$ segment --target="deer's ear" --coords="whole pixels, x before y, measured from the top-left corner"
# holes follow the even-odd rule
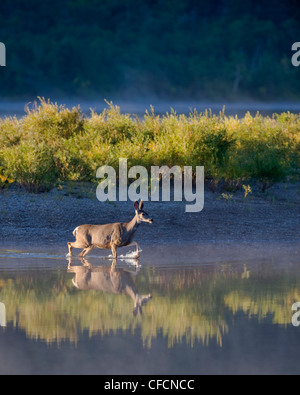
[[[144,200],[141,200],[139,206],[139,210],[142,210],[144,206],[143,201]]]
[[[139,209],[139,205],[137,201],[134,202],[134,207],[137,212]]]

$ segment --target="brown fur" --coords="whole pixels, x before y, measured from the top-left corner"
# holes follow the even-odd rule
[[[104,249],[111,249],[114,260],[117,256],[117,248],[131,245],[132,242],[136,245],[138,254],[138,244],[132,240],[136,230],[141,222],[147,222],[152,223],[153,221],[143,210],[143,201],[141,201],[139,205],[138,202],[134,202],[135,216],[129,223],[115,223],[100,225],[90,225],[88,224],[82,225],[75,229],[73,233],[77,241],[68,243],[69,252],[69,256],[72,256],[72,249],[77,248],[82,250],[79,256],[83,257],[96,247]]]

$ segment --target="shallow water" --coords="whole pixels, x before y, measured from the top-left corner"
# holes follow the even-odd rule
[[[207,260],[197,252],[192,259],[188,255],[172,253],[163,255],[146,247],[136,267],[136,260],[119,260],[116,267],[111,268],[111,260],[92,256],[84,261],[75,258],[71,261],[66,260],[64,251],[0,250],[0,374],[223,374],[300,374],[298,352],[300,345],[300,327],[292,326],[292,304],[300,301],[300,262],[297,255],[277,254],[275,258],[247,258],[242,254],[239,260]],[[138,295],[145,295],[144,305]]]

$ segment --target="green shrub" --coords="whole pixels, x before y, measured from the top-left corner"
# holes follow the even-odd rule
[[[21,125],[24,137],[31,139],[34,135],[36,139],[42,140],[46,140],[51,143],[55,144],[55,140],[58,138],[62,138],[67,139],[83,131],[84,119],[79,106],[75,107],[70,110],[65,108],[65,106],[51,103],[50,101],[45,102],[45,99],[39,98],[40,104],[35,103],[31,109],[27,106],[27,115],[21,119]]]
[[[75,137],[65,140],[60,139],[53,154],[53,159],[57,173],[59,181],[88,181],[92,179],[95,173],[93,171],[92,164],[90,160],[87,152],[81,145],[82,140],[79,140]]]
[[[4,171],[7,176],[21,184],[28,191],[37,193],[37,192],[49,190],[56,183],[58,174],[53,157],[53,150],[45,142],[37,144],[33,142],[22,141],[19,145],[15,145],[2,150],[1,154]]]
[[[79,107],[68,109],[40,98],[40,104],[27,111],[27,115],[20,119],[14,118],[0,119],[0,167],[3,180],[12,180],[24,186],[27,190],[36,192],[49,189],[58,182],[69,181],[95,181],[96,169],[102,165],[109,165],[118,170],[119,158],[128,158],[128,166],[139,164],[150,170],[151,165],[184,166],[205,166],[206,176],[216,185],[220,180],[232,190],[247,179],[255,179],[265,184],[282,180],[288,177],[299,177],[300,157],[300,115],[288,113],[275,114],[271,117],[264,117],[258,113],[254,117],[248,113],[242,118],[225,116],[224,111],[217,116],[206,110],[202,115],[195,111],[187,116],[172,111],[162,116],[156,116],[153,109],[140,119],[129,114],[121,114],[120,109],[112,104],[100,114],[93,112],[88,116],[84,117]]]

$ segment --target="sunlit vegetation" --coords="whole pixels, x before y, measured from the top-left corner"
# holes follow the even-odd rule
[[[150,347],[156,336],[164,335],[170,348],[177,343],[183,342],[192,347],[196,343],[207,345],[214,341],[221,348],[223,341],[237,315],[242,313],[250,319],[254,319],[261,323],[265,320],[273,325],[291,326],[291,305],[300,298],[299,275],[291,272],[287,274],[281,271],[268,273],[268,271],[254,272],[240,268],[233,270],[231,265],[224,265],[222,271],[209,271],[190,268],[174,270],[144,270],[134,279],[140,293],[151,292],[154,298],[143,307],[143,316],[133,317],[133,302],[128,296],[112,294],[97,290],[80,291],[74,287],[71,280],[73,274],[61,271],[54,275],[46,277],[33,272],[29,273],[3,274],[0,283],[0,299],[6,307],[8,325],[16,326],[25,331],[28,338],[58,345],[65,340],[76,344],[83,331],[91,336],[121,332],[134,334],[139,330],[145,347]]]
[[[242,118],[226,116],[224,111],[217,115],[207,111],[200,113],[194,111],[187,115],[177,114],[173,111],[162,116],[156,115],[153,109],[146,111],[143,119],[130,114],[122,114],[119,107],[108,102],[108,108],[99,114],[92,111],[88,116],[84,116],[79,107],[68,109],[40,98],[40,102],[27,110],[27,115],[20,119],[15,117],[0,119],[0,186],[8,185],[13,181],[22,185],[29,191],[36,192],[48,190],[67,181],[89,181],[96,182],[96,169],[102,165],[111,165],[117,170],[120,158],[128,158],[128,167],[137,164],[144,166],[149,170],[152,165],[185,166],[205,166],[205,174],[211,185],[216,185],[221,182],[227,192],[253,182],[260,182],[264,191],[269,184],[286,179],[299,179],[300,157],[300,115],[287,112],[267,117],[258,114],[251,116],[249,112]]]

